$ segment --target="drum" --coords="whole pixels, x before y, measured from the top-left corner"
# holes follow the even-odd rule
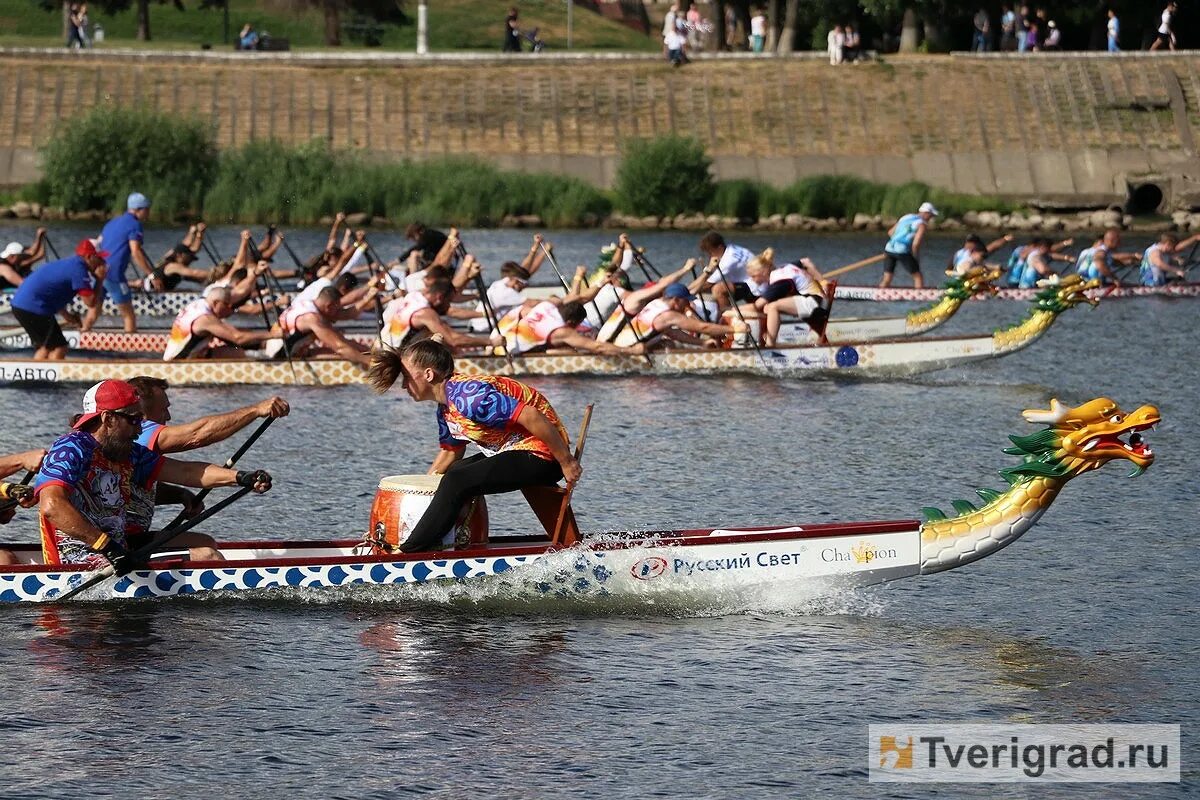
[[[441,475],[400,475],[384,477],[380,481],[371,511],[368,538],[377,549],[393,553],[409,535],[430,504],[441,479]],[[452,529],[446,532],[443,542],[444,549],[487,543],[488,517],[484,496],[480,496],[465,506]]]

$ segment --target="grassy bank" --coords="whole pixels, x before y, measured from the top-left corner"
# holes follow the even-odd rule
[[[218,152],[211,128],[203,120],[103,106],[66,122],[42,151],[44,179],[24,191],[25,199],[70,212],[120,210],[127,194],[136,189],[153,197],[155,217],[165,221],[201,216],[215,222],[312,224],[340,210],[403,224],[414,219],[445,225],[492,227],[518,217],[537,217],[539,226],[572,227],[596,225],[614,211],[648,218],[703,214],[749,223],[775,215],[849,219],[858,215],[896,217],[931,199],[946,216],[959,216],[969,211],[1009,211],[1010,205],[996,198],[956,196],[916,182],[892,186],[851,177],[813,176],[783,188],[747,181],[714,182],[709,158],[698,142],[677,136],[626,143],[614,190],[606,192],[581,180],[554,174],[507,172],[474,158],[448,157],[424,161],[389,161],[354,150],[333,151],[319,140],[296,148],[273,141],[260,141]]]
[[[179,48],[194,49],[205,43],[222,48],[223,11],[219,8],[202,8],[196,3],[187,3],[183,12],[171,4],[150,3],[151,42],[137,42],[134,8],[109,16],[94,5],[89,8],[90,19],[104,28],[105,40],[99,47]],[[458,50],[500,50],[506,5],[469,0],[440,0],[429,4],[429,46],[435,51]],[[322,9],[311,3],[292,4],[275,0],[230,0],[230,37],[235,37],[243,24],[250,21],[259,30],[290,40],[293,48],[324,49]],[[42,10],[30,0],[0,0],[0,46],[63,46],[60,12]],[[603,49],[656,52],[659,48],[658,40],[577,7],[573,16],[573,49]],[[566,5],[560,0],[529,0],[519,3],[523,28],[539,27],[538,35],[551,50],[566,49]],[[407,24],[380,24],[380,49],[414,51],[416,3],[403,5],[410,17]],[[353,35],[354,15],[343,14],[343,50],[364,47],[361,37]]]

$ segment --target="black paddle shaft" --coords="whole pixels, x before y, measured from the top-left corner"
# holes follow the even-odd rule
[[[267,417],[225,463],[224,468],[233,468],[238,462],[271,425],[275,421],[276,417]],[[182,512],[166,527],[170,528],[183,522],[186,518],[186,512]],[[203,488],[196,496],[197,501],[203,500],[212,490]]]

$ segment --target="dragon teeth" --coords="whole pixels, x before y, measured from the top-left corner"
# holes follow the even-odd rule
[[[1091,439],[1083,446],[1082,450],[1085,452],[1090,450],[1094,448],[1098,443],[1099,439]]]

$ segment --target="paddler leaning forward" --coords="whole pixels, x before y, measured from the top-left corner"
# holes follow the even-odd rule
[[[441,548],[442,539],[468,501],[480,495],[513,492],[527,487],[555,485],[563,476],[569,481],[579,480],[582,468],[569,451],[568,437],[554,409],[540,392],[511,378],[490,375],[468,376],[455,373],[452,352],[435,338],[416,341],[400,351],[383,347],[374,353],[367,380],[380,395],[387,392],[399,378],[414,401],[436,401],[440,451],[428,473],[443,476],[426,512],[400,547],[403,552],[416,552]],[[475,443],[482,452],[463,459],[466,444]]]
[[[228,286],[210,285],[204,291],[201,297],[191,302],[180,311],[173,323],[163,355],[163,361],[170,361],[211,356],[224,357],[240,355],[242,348],[268,341],[275,335],[269,331],[253,331],[237,328],[223,321],[234,313],[232,291]],[[232,346],[212,346],[215,338]]]

